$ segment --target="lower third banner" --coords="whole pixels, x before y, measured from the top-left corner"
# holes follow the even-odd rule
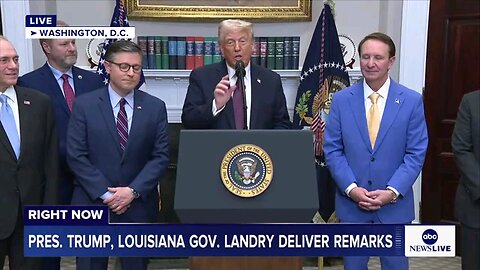
[[[160,257],[193,256],[416,256],[455,256],[455,226],[443,225],[396,225],[374,224],[108,224],[108,208],[83,206],[79,207],[56,206],[52,207],[25,207],[24,248],[25,256],[35,257],[82,256]]]

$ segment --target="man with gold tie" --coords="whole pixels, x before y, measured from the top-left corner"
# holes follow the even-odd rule
[[[3,269],[5,259],[7,255],[10,269],[40,269],[40,258],[24,258],[23,205],[31,205],[56,204],[58,196],[58,159],[57,138],[54,114],[49,97],[39,92],[23,87],[17,86],[19,67],[19,57],[14,47],[7,39],[0,35],[0,187],[0,269]]]
[[[413,191],[412,187],[422,168],[428,144],[428,137],[422,98],[420,94],[397,83],[390,78],[388,73],[395,60],[395,46],[391,38],[385,34],[376,32],[366,36],[359,44],[360,65],[364,80],[340,91],[333,96],[329,118],[326,127],[324,149],[327,164],[338,187],[336,197],[336,212],[341,223],[362,223],[407,224],[415,219]],[[408,259],[404,257],[380,257],[382,269],[408,269]],[[367,269],[369,257],[344,257],[345,269]]]

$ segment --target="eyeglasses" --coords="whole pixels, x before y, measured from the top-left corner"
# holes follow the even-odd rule
[[[124,72],[128,72],[132,67],[134,73],[140,73],[142,69],[142,66],[140,65],[132,65],[125,63],[117,63],[109,61],[107,62],[117,65],[119,67],[120,71]]]

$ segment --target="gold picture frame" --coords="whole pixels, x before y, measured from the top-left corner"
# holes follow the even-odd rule
[[[312,21],[312,0],[188,0],[184,1],[174,0],[126,0],[126,7],[128,18],[136,20],[152,20],[175,21],[210,21],[216,22],[225,19],[242,19],[252,21],[273,22],[296,21]]]

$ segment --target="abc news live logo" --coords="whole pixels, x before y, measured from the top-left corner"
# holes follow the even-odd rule
[[[405,225],[405,257],[455,257],[455,225],[441,225],[437,226],[423,225]]]
[[[26,39],[90,39],[94,38],[101,39],[131,39],[135,38],[135,27],[107,27],[79,26],[57,27],[56,24],[56,15],[26,15],[25,20],[25,35]]]

